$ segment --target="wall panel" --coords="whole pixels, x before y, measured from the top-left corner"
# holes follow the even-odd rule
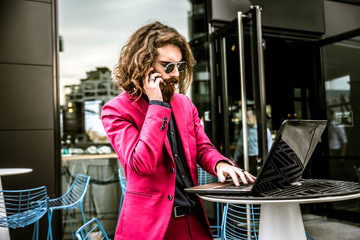
[[[0,120],[0,130],[4,130],[35,129],[52,129],[54,125],[53,105],[52,101],[53,97],[53,85],[51,80],[52,78],[52,67],[50,66],[22,65],[10,64],[0,64],[0,107],[1,111]]]
[[[0,36],[2,36],[0,39],[0,62],[11,63],[19,63],[43,65],[52,65],[52,53],[51,4],[39,2],[25,1],[16,1],[2,0],[0,4]]]
[[[32,173],[22,175],[5,177],[2,179],[4,189],[20,189],[37,187],[43,185],[47,187],[50,197],[58,196],[60,187],[58,179],[61,175],[60,164],[60,155],[57,98],[56,84],[57,80],[56,71],[57,62],[56,35],[56,0],[27,1],[23,0],[0,0],[0,149],[1,153],[0,167],[25,167],[34,169]],[[11,239],[31,239],[33,225],[25,228],[10,230]],[[53,220],[54,239],[59,239],[59,219],[57,213]],[[41,234],[40,239],[46,239],[47,221],[46,217],[41,220],[40,230]]]

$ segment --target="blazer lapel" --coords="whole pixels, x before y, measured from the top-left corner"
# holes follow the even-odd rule
[[[183,107],[180,102],[178,97],[177,97],[175,93],[173,99],[170,103],[172,110],[173,115],[175,119],[176,125],[179,133],[185,156],[185,157],[190,169],[192,164],[191,159],[189,145],[187,136],[186,121],[186,116],[182,113],[187,112],[183,110]]]

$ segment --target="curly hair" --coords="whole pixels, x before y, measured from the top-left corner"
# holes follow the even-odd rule
[[[132,34],[127,43],[121,50],[119,60],[113,71],[113,81],[116,87],[125,91],[131,95],[135,95],[139,97],[144,93],[142,81],[148,69],[153,66],[158,55],[157,48],[159,48],[170,44],[179,47],[182,54],[183,61],[186,61],[187,65],[186,69],[179,74],[179,92],[185,94],[192,82],[193,76],[192,69],[196,62],[193,56],[189,45],[184,37],[173,28],[159,22],[155,22],[145,25]]]

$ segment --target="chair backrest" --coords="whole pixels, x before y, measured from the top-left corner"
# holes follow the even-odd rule
[[[122,166],[120,167],[119,167],[118,171],[119,175],[119,179],[121,187],[122,193],[123,194],[125,193],[127,185],[127,182],[124,170]]]
[[[98,240],[102,239],[109,240],[110,240],[102,226],[97,218],[93,218],[93,219],[89,221],[79,228],[76,232],[76,234],[75,234],[78,239],[79,240],[93,240],[91,239]]]
[[[258,239],[258,235],[260,212],[260,205],[237,205],[228,203],[225,207],[223,214],[222,239],[254,239]]]
[[[198,184],[200,185],[216,182],[218,182],[218,178],[217,177],[212,175],[208,173],[204,170],[198,165],[197,167],[198,171]]]
[[[53,209],[62,209],[65,205],[66,207],[67,208],[77,208],[82,201],[83,201],[89,184],[90,178],[91,177],[82,174],[78,174],[68,191],[62,196],[58,198],[49,200],[49,206]]]
[[[26,226],[34,223],[38,221],[48,210],[49,199],[47,193],[46,186],[24,190],[0,190],[0,227],[17,228]]]
[[[113,183],[118,181],[118,174],[114,166],[110,164],[100,165],[89,164],[87,168],[87,175],[90,176],[90,183],[100,184],[101,185]]]

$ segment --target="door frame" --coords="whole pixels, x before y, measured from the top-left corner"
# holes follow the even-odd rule
[[[246,89],[244,67],[244,59],[243,38],[244,24],[250,25],[251,52],[252,82],[254,86],[254,93],[256,108],[256,113],[258,125],[259,155],[260,158],[265,158],[267,152],[266,113],[264,73],[263,46],[261,24],[261,8],[255,5],[252,9],[245,13],[239,11],[237,19],[223,26],[215,31],[213,26],[210,26],[211,31],[209,35],[210,46],[210,69],[212,69],[211,78],[212,89],[211,93],[216,104],[214,104],[212,119],[217,119],[212,122],[213,126],[213,131],[217,131],[218,121],[223,123],[224,134],[219,135],[219,132],[213,132],[213,136],[220,139],[220,149],[224,155],[230,157],[229,148],[230,144],[229,139],[228,108],[229,110],[227,84],[228,80],[227,76],[226,47],[225,35],[237,28],[238,30],[240,66],[240,89],[242,102],[247,102],[246,95]],[[243,147],[244,155],[244,168],[248,170],[248,151],[246,137],[247,131],[243,131],[244,135]],[[246,108],[242,107],[242,119],[246,119]],[[248,129],[245,120],[242,125],[243,129]],[[221,92],[217,89],[220,89],[215,86],[220,86]],[[220,85],[218,79],[222,80]]]

